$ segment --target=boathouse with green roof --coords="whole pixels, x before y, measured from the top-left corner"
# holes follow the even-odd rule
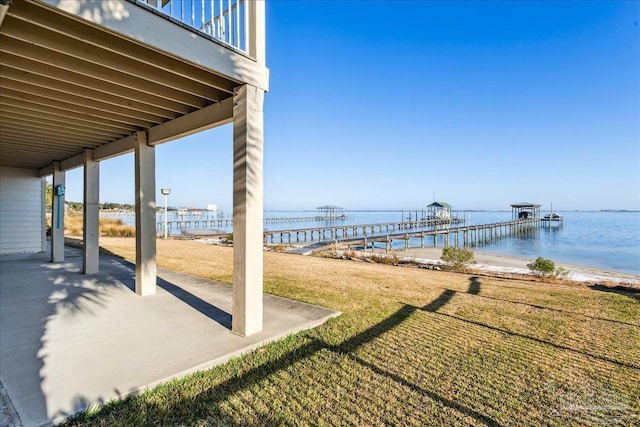
[[[426,214],[427,219],[445,219],[447,220],[452,218],[451,213],[451,205],[447,203],[443,202],[434,202],[427,206],[427,216]]]

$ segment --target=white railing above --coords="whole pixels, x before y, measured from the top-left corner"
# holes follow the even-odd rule
[[[137,3],[150,7],[166,16],[243,52],[249,53],[250,28],[249,15],[249,0],[136,0]]]

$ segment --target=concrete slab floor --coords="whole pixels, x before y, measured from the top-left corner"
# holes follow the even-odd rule
[[[0,383],[3,387],[0,411],[3,425],[46,426],[94,405],[126,396],[170,379],[208,368],[283,336],[316,326],[339,314],[335,311],[269,295],[264,295],[264,331],[246,338],[231,334],[232,287],[212,281],[159,269],[157,295],[141,297],[134,293],[134,271],[132,263],[100,254],[100,274],[83,276],[81,250],[67,247],[65,262],[51,263],[47,253],[0,256]],[[11,402],[17,414],[12,411]]]

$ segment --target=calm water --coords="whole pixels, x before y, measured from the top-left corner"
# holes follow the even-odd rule
[[[640,274],[640,212],[558,212],[564,216],[564,225],[560,228],[542,228],[536,236],[509,238],[474,248],[481,251],[523,257],[531,259],[541,256],[555,261],[619,271],[634,274]],[[379,211],[373,212],[345,211],[349,218],[337,224],[361,224],[398,221],[409,218],[409,211]],[[467,223],[474,224],[511,220],[511,211],[464,212],[460,211],[458,215],[466,219]],[[305,222],[274,224],[265,224],[265,230],[279,230],[334,225],[324,222],[311,221]],[[316,211],[265,211],[265,217],[311,217],[316,215]],[[189,215],[177,216],[170,213],[168,219],[173,220],[178,218],[184,220],[197,218]],[[118,216],[129,224],[135,223],[132,215]],[[206,212],[203,216],[210,218],[218,217]],[[223,212],[224,218],[231,218],[230,212]],[[163,215],[158,213],[158,222],[163,222]],[[174,226],[171,234],[181,234]],[[225,231],[232,231],[227,227],[218,227]],[[412,211],[411,215],[415,218],[416,212]],[[416,240],[412,245],[419,244]]]
[[[505,239],[481,248],[482,251],[532,258],[540,256],[560,262],[589,266],[636,274],[640,274],[640,212],[561,212],[565,221],[561,228],[541,228],[537,238],[526,237]],[[476,219],[482,215],[490,216],[495,213],[476,213]],[[511,212],[504,214],[508,220]]]

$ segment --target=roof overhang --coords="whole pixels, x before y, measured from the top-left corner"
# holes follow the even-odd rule
[[[11,5],[0,7],[0,64],[0,166],[40,170],[40,176],[49,174],[53,161],[61,161],[65,170],[82,165],[82,152],[93,148],[97,161],[131,151],[133,146],[132,134],[147,130],[149,144],[154,145],[232,121],[234,88],[246,83],[267,89],[268,69],[249,58],[184,28],[133,3],[122,0],[85,1],[15,0]]]

